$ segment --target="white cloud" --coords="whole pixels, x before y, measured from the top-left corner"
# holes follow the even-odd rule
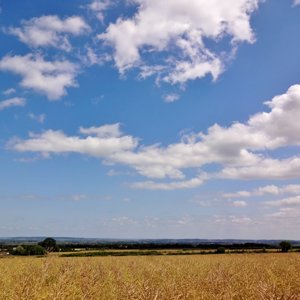
[[[266,205],[273,206],[300,206],[300,196],[297,196],[293,197],[286,198],[279,200],[269,201],[265,202]]]
[[[74,194],[76,195],[71,195],[71,198],[72,200],[77,202],[87,200],[88,198],[89,197],[85,194]]]
[[[121,217],[119,217],[113,218],[111,220],[112,222],[116,223],[121,226],[128,225],[133,225],[137,224],[137,221],[132,218],[125,216]]]
[[[161,190],[169,190],[184,189],[188,189],[197,187],[203,184],[204,180],[205,179],[200,177],[202,176],[185,181],[178,181],[166,183],[159,183],[151,181],[139,182],[134,183],[130,186],[133,188],[138,189]]]
[[[252,219],[248,217],[244,217],[230,216],[230,221],[235,224],[248,224],[252,223]]]
[[[208,39],[218,43],[228,37],[232,42],[228,44],[229,52],[234,51],[238,44],[242,42],[253,43],[254,36],[250,23],[250,18],[253,12],[258,8],[259,0],[212,0],[208,1],[204,0],[132,0],[131,3],[138,6],[137,11],[132,18],[119,18],[116,22],[109,25],[105,33],[98,35],[102,40],[113,47],[115,63],[121,73],[132,67],[150,67],[152,74],[156,68],[164,71],[158,73],[162,80],[173,84],[181,83],[203,77],[210,73],[215,80],[224,69],[224,56],[219,53],[214,53],[207,45],[204,40]],[[147,54],[156,55],[157,65],[148,64]],[[159,54],[163,54],[161,59]]]
[[[50,15],[21,21],[22,27],[18,28],[14,27],[11,27],[6,30],[7,33],[17,36],[19,40],[23,42],[31,47],[49,47],[49,46],[61,49],[67,51],[71,51],[71,45],[69,40],[68,35],[78,36],[90,30],[90,28],[81,17],[77,16],[68,17],[63,20],[55,15]]]
[[[89,5],[88,3],[87,8],[94,12],[97,18],[103,23],[104,21],[104,14],[105,10],[107,10],[112,4],[110,0],[93,0]]]
[[[28,116],[31,120],[37,121],[39,123],[44,123],[46,116],[45,114],[41,114],[37,115],[32,113],[29,113]]]
[[[111,59],[111,58],[108,54],[102,53],[103,54],[98,54],[94,51],[92,47],[88,46],[86,48],[86,54],[81,58],[83,63],[90,66],[93,65],[102,65],[106,62],[110,61]]]
[[[243,201],[234,201],[230,203],[231,206],[236,207],[246,207],[248,205],[247,202]]]
[[[0,102],[0,111],[1,111],[10,107],[19,106],[25,106],[26,104],[26,100],[24,98],[14,97]]]
[[[31,139],[24,141],[15,141],[13,148],[18,151],[23,152],[28,151],[50,153],[66,153],[71,152],[85,154],[101,158],[108,158],[116,152],[133,150],[132,149],[136,147],[136,140],[129,136],[116,137],[112,135],[110,136],[89,136],[85,138],[74,136],[66,136],[63,132],[59,131],[48,130],[41,134],[40,135],[30,134]]]
[[[138,139],[131,136],[126,136],[121,133],[118,124],[86,128],[80,128],[80,133],[88,137],[83,138],[78,136],[68,136],[59,131],[48,131],[38,135],[31,135],[29,139],[24,141],[14,141],[13,148],[18,151],[25,151],[59,153],[73,152],[103,158],[106,162],[123,164],[132,167],[140,174],[146,177],[160,179],[169,178],[177,180],[172,182],[154,182],[150,181],[134,183],[135,188],[162,189],[167,190],[181,188],[189,188],[199,186],[203,181],[211,178],[234,179],[287,179],[300,177],[300,157],[290,157],[283,159],[271,158],[272,150],[284,147],[300,146],[300,123],[294,121],[300,119],[300,85],[294,85],[284,94],[276,97],[266,104],[270,107],[270,112],[262,112],[250,117],[247,123],[236,123],[226,128],[216,124],[209,128],[206,133],[201,132],[183,136],[180,142],[164,146],[158,144],[147,146],[140,145]],[[185,169],[193,169],[201,174],[201,167],[216,163],[220,168],[219,174],[211,173],[192,178],[186,178]],[[260,194],[269,193],[277,193],[276,187],[269,186],[255,192]],[[249,192],[241,191],[238,196],[250,196]],[[270,150],[266,157],[265,150]]]
[[[236,198],[249,197],[251,196],[251,192],[245,191],[237,191],[239,192],[231,193],[227,193],[221,196],[224,198]]]
[[[280,193],[281,192],[279,188],[277,186],[273,185],[267,185],[269,186],[260,187],[255,191],[257,195],[263,195],[267,194],[276,195]]]
[[[299,221],[300,217],[300,209],[297,207],[281,207],[279,210],[273,213],[267,214],[266,217],[271,219],[274,223],[274,220],[279,221],[283,221],[284,223],[284,225],[290,226],[295,229],[295,225],[299,226],[300,225]]]
[[[14,88],[10,88],[6,90],[2,93],[4,94],[2,95],[9,96],[13,94],[17,92],[16,91]]]
[[[86,128],[80,127],[79,132],[85,135],[95,135],[98,137],[104,138],[109,137],[120,137],[122,134],[120,130],[120,124],[118,123],[116,124],[104,125],[100,127],[94,127]]]
[[[260,196],[269,195],[290,194],[300,194],[300,185],[299,185],[293,184],[295,185],[286,185],[282,186],[270,185],[260,187],[251,191],[240,191],[233,193],[227,193],[221,196],[224,198],[240,198],[245,197]]]
[[[244,216],[232,216],[226,217],[220,216],[216,216],[215,219],[215,223],[220,224],[231,224],[248,225],[254,222],[250,217]]]
[[[255,164],[250,166],[230,167],[226,167],[216,176],[220,178],[233,179],[243,179],[247,180],[260,179],[291,179],[300,177],[300,157],[294,157],[280,160],[276,159],[262,159]]]
[[[22,87],[31,89],[47,96],[51,100],[57,100],[66,94],[66,88],[76,86],[75,77],[77,73],[77,66],[74,64],[66,60],[58,61],[47,61],[42,57],[38,55],[29,54],[24,56],[11,56],[7,55],[0,60],[0,70],[12,72],[22,77],[21,84]]]
[[[170,94],[168,94],[163,97],[165,101],[165,102],[170,103],[177,101],[181,98],[180,97],[178,94],[172,93]]]

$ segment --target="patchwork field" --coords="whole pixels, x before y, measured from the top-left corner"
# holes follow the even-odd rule
[[[13,257],[0,259],[0,300],[14,300],[57,299],[121,299],[158,299],[168,300],[175,299],[271,299],[300,299],[300,253],[273,254],[236,254],[214,255],[174,256],[114,257],[95,257],[65,258],[54,256],[49,256],[45,258],[29,257]]]

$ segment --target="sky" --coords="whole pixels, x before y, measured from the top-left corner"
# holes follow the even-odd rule
[[[300,122],[300,0],[126,0],[92,0],[88,1],[26,0],[22,1],[0,0],[0,236],[58,236],[114,238],[300,239]]]

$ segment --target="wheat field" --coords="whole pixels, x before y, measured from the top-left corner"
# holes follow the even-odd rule
[[[116,257],[70,258],[63,258],[55,256],[49,256],[45,258],[27,257],[0,258],[0,300],[24,300],[47,299],[51,300],[76,299],[116,299],[121,300],[130,299],[161,299],[165,300],[180,299],[251,299],[255,300],[262,299],[278,300],[293,299],[300,299],[300,253],[281,254],[242,254],[179,256]]]

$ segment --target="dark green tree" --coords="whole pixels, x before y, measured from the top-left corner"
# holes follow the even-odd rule
[[[215,253],[220,254],[225,254],[226,250],[225,247],[218,247],[215,252]]]
[[[280,247],[282,252],[288,252],[292,247],[291,243],[287,241],[282,241],[282,243],[281,241],[279,245]]]
[[[25,247],[26,251],[26,255],[45,255],[47,253],[45,248],[39,245],[28,245]]]
[[[13,255],[25,255],[23,256],[30,255],[44,255],[47,253],[45,249],[45,248],[41,247],[43,246],[37,245],[19,245],[10,253]]]
[[[56,243],[56,240],[52,238],[48,238],[44,239],[41,243],[40,241],[39,245],[46,249],[47,252],[54,252],[58,251],[58,247]]]

